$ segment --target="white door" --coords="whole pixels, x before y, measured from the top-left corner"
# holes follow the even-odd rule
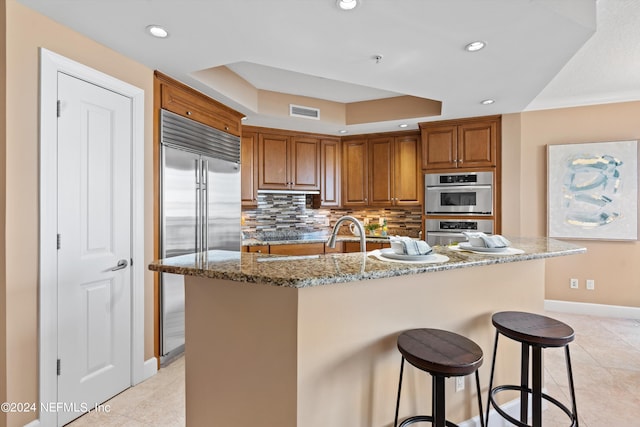
[[[131,316],[131,274],[129,265],[131,257],[131,171],[132,107],[130,98],[59,72],[58,87],[60,110],[58,121],[58,228],[59,240],[58,261],[58,356],[59,362],[58,401],[66,404],[58,416],[58,425],[63,425],[130,386]]]

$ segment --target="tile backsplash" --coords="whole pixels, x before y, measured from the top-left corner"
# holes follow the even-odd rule
[[[351,215],[362,221],[379,222],[381,218],[387,218],[388,234],[394,234],[418,237],[421,230],[421,207],[406,208],[334,209],[313,209],[311,195],[297,194],[260,193],[258,197],[258,204],[256,209],[242,209],[242,229],[246,234],[278,232],[296,232],[305,233],[321,231],[329,232],[337,220],[343,215]],[[344,226],[340,229],[340,234],[349,234],[348,227]]]

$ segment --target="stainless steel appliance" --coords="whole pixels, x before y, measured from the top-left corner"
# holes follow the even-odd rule
[[[161,117],[161,257],[165,258],[214,249],[240,251],[241,244],[240,155],[240,138],[217,130],[162,109]],[[182,353],[184,346],[184,276],[162,273],[160,278],[161,330],[161,364],[169,361],[176,355]]]
[[[493,171],[481,172],[447,173],[425,174],[425,214],[430,215],[480,215],[491,216],[493,212]]]
[[[487,234],[493,234],[493,220],[485,219],[427,219],[425,222],[426,240],[429,245],[447,245],[458,242],[463,242],[467,240],[462,231],[474,231],[483,232]]]

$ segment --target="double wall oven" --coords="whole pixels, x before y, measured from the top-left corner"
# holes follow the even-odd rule
[[[427,242],[431,245],[439,244],[444,245],[459,241],[464,240],[463,231],[481,231],[491,235],[494,231],[494,183],[493,172],[488,171],[480,172],[438,173],[425,174],[425,227]]]

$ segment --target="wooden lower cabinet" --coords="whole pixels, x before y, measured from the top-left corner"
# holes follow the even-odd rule
[[[294,244],[272,245],[269,246],[269,254],[290,255],[309,255],[324,254],[325,250],[325,243],[302,243],[300,244]]]
[[[330,248],[324,243],[305,243],[293,244],[271,245],[264,245],[244,246],[242,249],[243,252],[254,252],[266,254],[287,255],[316,255],[319,254],[360,252],[360,242],[350,242],[338,241],[335,248]],[[378,249],[389,248],[391,243],[381,242],[367,242],[366,247],[367,251]]]
[[[391,243],[373,242],[366,242],[366,251],[370,251],[378,249],[389,248]],[[344,242],[344,253],[360,252],[360,242]]]
[[[344,247],[344,243],[346,242],[336,242],[336,244],[335,248],[329,248],[331,247],[325,245],[325,247],[324,249],[326,254],[331,253],[343,253],[345,252]]]

